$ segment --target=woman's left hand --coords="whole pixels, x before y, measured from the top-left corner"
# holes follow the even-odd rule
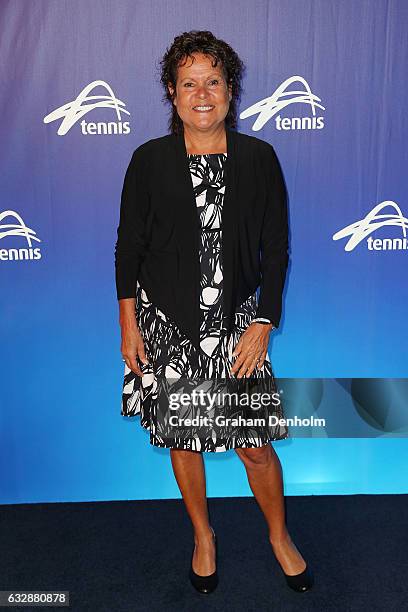
[[[233,357],[238,357],[231,369],[231,373],[234,377],[237,371],[237,379],[243,376],[250,377],[256,366],[261,369],[267,354],[270,332],[273,327],[273,323],[266,325],[255,322],[250,324],[241,337],[234,349],[233,353]]]

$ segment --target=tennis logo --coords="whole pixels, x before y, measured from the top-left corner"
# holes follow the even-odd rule
[[[390,250],[394,251],[407,250],[408,246],[407,236],[408,220],[402,213],[398,205],[393,201],[383,201],[375,206],[364,218],[355,222],[336,232],[333,236],[333,240],[339,240],[343,238],[349,238],[344,247],[344,251],[351,251],[361,242],[365,240],[368,250],[373,251],[379,251]],[[401,237],[385,238],[374,238],[370,235],[377,230],[391,226],[401,228]],[[389,208],[393,211],[386,213],[381,213],[382,210]]]
[[[85,87],[79,94],[76,99],[61,106],[44,117],[43,122],[48,123],[62,119],[58,129],[57,134],[61,136],[65,135],[77,122],[80,122],[81,133],[85,135],[103,135],[130,134],[130,123],[127,121],[122,121],[122,113],[129,115],[131,114],[125,109],[125,103],[116,97],[110,85],[104,81],[96,80]],[[105,108],[115,112],[116,116],[116,121],[102,122],[87,122],[83,117],[92,111],[101,108]],[[97,87],[102,87],[107,93],[107,95],[88,95]]]
[[[7,210],[0,213],[0,240],[10,237],[20,237],[27,246],[16,248],[0,248],[0,261],[6,261],[37,260],[41,258],[41,251],[39,247],[33,248],[33,241],[42,242],[36,235],[36,232],[24,224],[22,217],[16,212],[11,210]],[[18,223],[4,223],[4,220],[10,217]],[[0,246],[3,246],[3,242],[0,242]]]
[[[261,100],[243,111],[240,115],[240,119],[245,119],[254,115],[258,115],[251,129],[258,132],[273,117],[276,130],[312,130],[324,128],[324,120],[323,116],[318,116],[316,109],[320,109],[325,110],[325,107],[320,104],[321,100],[317,95],[313,94],[309,85],[303,77],[299,76],[294,76],[285,80],[270,97]],[[280,112],[287,107],[300,104],[310,108],[311,116],[299,117],[281,117]],[[301,87],[291,89],[292,83],[299,83]]]

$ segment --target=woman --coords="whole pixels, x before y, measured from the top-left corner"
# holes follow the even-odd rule
[[[288,437],[287,425],[282,425],[283,410],[279,402],[256,407],[258,422],[248,420],[256,408],[233,407],[226,401],[198,410],[190,393],[186,407],[178,403],[176,423],[173,405],[169,411],[171,391],[199,388],[214,392],[225,388],[237,391],[236,398],[259,396],[254,389],[276,393],[276,386],[267,350],[271,330],[280,323],[282,294],[288,261],[288,239],[286,194],[282,173],[272,146],[262,140],[234,131],[243,64],[230,46],[207,31],[194,31],[177,36],[163,57],[161,78],[167,100],[171,103],[170,134],[144,143],[134,152],[124,180],[115,257],[117,295],[119,302],[122,339],[121,350],[125,364],[122,409],[123,416],[141,415],[141,425],[150,431],[151,444],[169,448],[174,473],[194,529],[194,544],[189,577],[197,591],[208,594],[218,585],[215,532],[209,523],[202,452],[221,452],[234,448],[246,468],[249,483],[268,523],[270,544],[290,587],[301,592],[312,587],[313,576],[286,529],[280,460],[269,442]],[[269,419],[272,414],[278,418],[271,425]],[[225,419],[212,418],[216,413]]]

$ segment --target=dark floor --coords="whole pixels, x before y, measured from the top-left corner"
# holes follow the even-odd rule
[[[9,505],[0,506],[1,520],[1,547],[0,590],[70,590],[71,609],[75,611],[109,612],[136,611],[234,611],[357,610],[408,611],[408,530],[406,516],[408,495],[335,496],[286,497],[288,531],[314,572],[316,585],[306,593],[295,593],[287,587],[267,538],[266,524],[254,498],[209,498],[211,522],[217,534],[219,583],[217,590],[209,595],[197,594],[187,580],[192,548],[192,530],[181,500]],[[18,606],[15,610],[38,609]]]

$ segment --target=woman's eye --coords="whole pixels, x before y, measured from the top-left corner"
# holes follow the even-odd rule
[[[210,83],[211,85],[216,84],[216,85],[219,84],[219,80],[217,79],[213,79]],[[187,87],[194,84],[191,82],[186,82],[185,84],[184,82],[184,87]]]

